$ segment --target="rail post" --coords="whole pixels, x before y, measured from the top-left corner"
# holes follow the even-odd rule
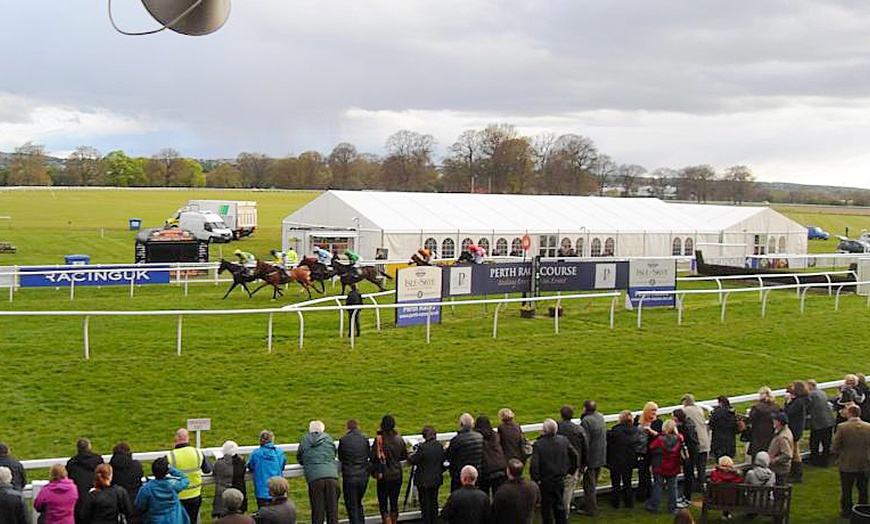
[[[297,313],[299,317],[300,322],[299,335],[299,346],[300,350],[303,346],[304,336],[304,317],[301,311],[297,309]]]
[[[729,295],[729,292],[725,292],[723,297],[722,306],[721,304],[720,323],[724,324],[725,320],[725,316],[727,304],[727,300]]]
[[[89,360],[89,316],[85,315],[83,323],[83,332],[84,352],[84,356],[85,360]]]
[[[182,335],[183,315],[178,315],[177,324],[176,350],[176,354],[180,357],[182,353]]]
[[[642,323],[642,312],[643,302],[645,298],[645,296],[644,295],[640,295],[640,299],[638,303],[637,320],[637,327],[640,328]]]
[[[675,302],[677,307],[678,313],[678,326],[681,326],[682,324],[683,311],[682,302],[678,293],[675,292]]]
[[[130,298],[133,298],[134,294],[135,279],[135,275],[131,278],[130,285]]]
[[[430,345],[431,337],[431,318],[432,306],[427,306],[426,327],[426,343]]]
[[[70,281],[70,300],[72,301],[74,300],[75,292],[75,274],[71,272]]]
[[[344,337],[344,310],[338,308],[339,320],[339,337],[342,338]],[[341,302],[339,298],[335,298],[336,306],[341,307]]]
[[[765,291],[762,302],[761,313],[761,317],[764,318],[766,317],[766,307],[768,298],[770,291],[769,289]]]
[[[612,329],[614,328],[615,312],[616,305],[619,298],[619,296],[614,296],[611,302],[610,317],[610,328]]]
[[[358,314],[358,309],[353,309],[350,314],[349,325],[349,334],[351,349],[355,349],[355,335],[354,322],[356,318],[357,312]],[[344,311],[340,311],[341,314]]]
[[[801,314],[803,314],[805,310],[805,301],[806,293],[809,288],[810,287],[805,287],[800,294],[800,310]]]
[[[496,307],[494,314],[493,321],[493,331],[492,338],[495,339],[497,338],[498,326],[498,316],[500,308],[503,303],[499,303]],[[870,304],[870,302],[867,303]],[[452,298],[451,301],[452,303]]]
[[[375,308],[376,325],[376,329],[379,333],[381,330],[381,321],[380,308]],[[378,303],[374,296],[369,296],[368,298],[372,301],[373,305],[377,306],[379,304]]]

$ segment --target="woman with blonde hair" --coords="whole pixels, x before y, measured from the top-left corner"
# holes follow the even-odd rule
[[[132,511],[132,505],[128,493],[122,486],[112,486],[113,472],[112,466],[108,464],[99,464],[95,470],[94,487],[90,490],[84,503],[83,513],[84,521],[93,524],[116,524],[121,521],[122,514],[125,522],[130,518]]]
[[[516,424],[514,412],[509,408],[503,408],[498,411],[498,417],[501,422],[498,428],[498,437],[505,459],[508,461],[513,458],[520,460],[525,463],[530,453],[529,447],[520,427]]]
[[[34,502],[34,509],[40,513],[40,521],[55,524],[75,524],[74,510],[78,497],[78,490],[74,482],[68,476],[66,468],[60,464],[54,464],[50,470],[50,482],[41,489]]]
[[[773,418],[776,413],[780,412],[780,408],[776,403],[770,388],[766,386],[759,389],[758,396],[758,400],[751,408],[748,415],[748,421],[750,429],[750,440],[747,453],[752,459],[758,451],[766,451],[774,435]]]
[[[658,403],[649,400],[645,405],[642,411],[635,420],[635,425],[638,427],[639,433],[636,450],[637,458],[638,478],[637,499],[642,501],[650,496],[652,484],[652,476],[650,470],[650,462],[649,443],[653,441],[659,434],[662,430],[662,421],[657,417]]]

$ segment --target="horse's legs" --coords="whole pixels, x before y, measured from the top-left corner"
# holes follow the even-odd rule
[[[223,297],[223,299],[226,299],[230,293],[238,284],[238,282],[235,282],[235,280],[226,293]]]
[[[263,283],[265,284],[262,284],[258,287],[252,292],[248,292],[252,295],[254,294],[261,289],[266,286],[270,284],[266,283]]]
[[[367,280],[375,284],[381,292],[386,291],[386,290],[382,285],[378,279],[374,277],[367,277]]]

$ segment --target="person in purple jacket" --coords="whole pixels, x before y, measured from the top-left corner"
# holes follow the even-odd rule
[[[45,522],[55,524],[75,524],[74,511],[78,497],[78,490],[74,482],[68,476],[66,468],[60,464],[56,464],[51,467],[49,484],[41,489],[34,502],[34,507],[41,515]]]

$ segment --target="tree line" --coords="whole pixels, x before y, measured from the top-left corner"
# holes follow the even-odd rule
[[[28,185],[150,187],[281,188],[290,189],[358,189],[450,192],[624,196],[650,196],[702,202],[713,201],[741,202],[755,200],[787,201],[795,195],[778,195],[759,186],[749,166],[736,165],[719,172],[709,165],[686,166],[678,169],[662,167],[649,171],[641,165],[619,163],[598,148],[590,138],[575,134],[523,136],[511,124],[491,124],[482,129],[464,131],[449,147],[439,166],[435,161],[436,140],[430,135],[404,130],[396,132],[387,139],[383,156],[359,152],[351,143],[338,143],[328,155],[314,150],[277,159],[257,152],[244,152],[231,160],[197,160],[183,157],[173,148],[165,148],[150,157],[132,157],[120,150],[103,155],[93,147],[81,146],[62,162],[49,159],[42,145],[27,143],[15,149],[0,169],[0,185]]]

